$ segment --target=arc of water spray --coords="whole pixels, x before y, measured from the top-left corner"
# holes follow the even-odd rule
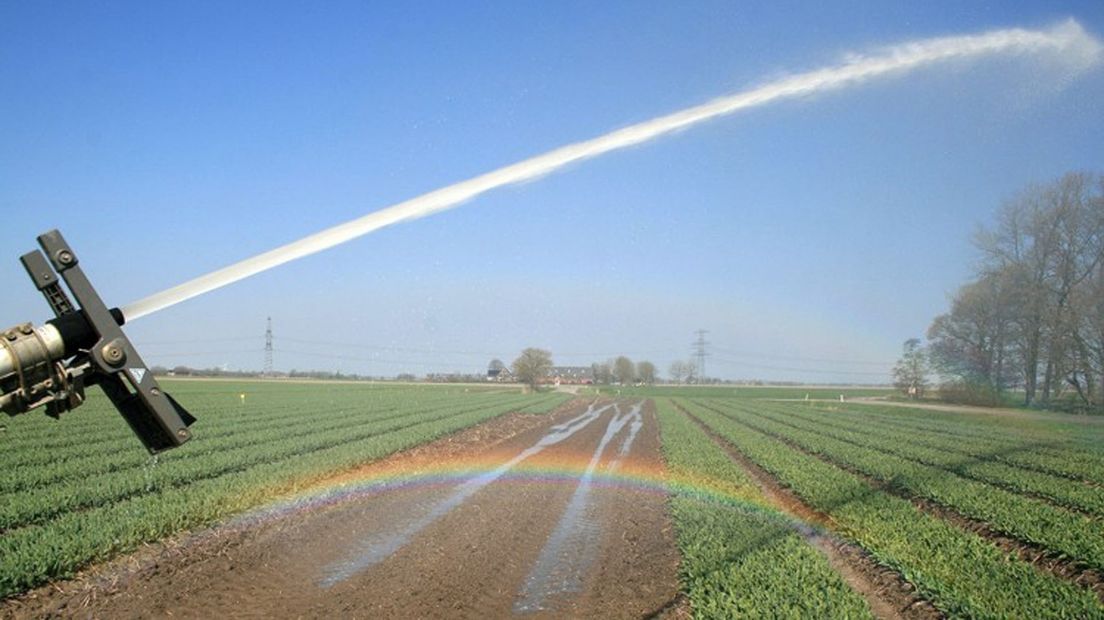
[[[1004,54],[1055,54],[1078,70],[1099,62],[1103,51],[1099,41],[1085,32],[1073,19],[1047,30],[1006,29],[973,35],[925,39],[894,46],[874,55],[854,55],[841,64],[786,77],[764,85],[617,130],[592,139],[564,146],[534,157],[382,209],[210,273],[125,306],[122,310],[128,322],[296,259],[308,256],[390,225],[452,208],[493,189],[532,180],[569,164],[635,145],[713,118],[784,99],[794,98],[857,84],[879,77],[908,71],[936,63]]]

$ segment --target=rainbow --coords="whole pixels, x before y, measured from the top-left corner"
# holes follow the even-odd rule
[[[292,493],[286,493],[229,521],[225,526],[234,529],[244,529],[319,509],[373,497],[428,488],[452,488],[493,475],[502,465],[503,459],[484,456],[479,458],[464,458],[422,465],[375,463],[312,483]],[[630,459],[613,471],[595,471],[590,482],[596,489],[616,489],[662,496],[687,498],[704,503],[719,505],[769,518],[801,522],[774,509],[757,493],[733,485],[724,479],[700,475],[681,475],[669,471],[659,464],[645,463]],[[578,453],[550,458],[534,457],[495,477],[494,484],[538,484],[576,486],[582,480],[590,458],[589,454]]]

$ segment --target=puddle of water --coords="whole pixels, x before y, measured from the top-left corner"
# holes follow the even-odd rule
[[[583,580],[597,552],[602,529],[600,522],[595,515],[596,509],[590,501],[593,475],[609,443],[624,429],[628,427],[617,454],[607,467],[611,473],[618,468],[623,457],[628,454],[643,422],[640,412],[643,402],[633,406],[629,412],[623,415],[615,404],[615,412],[559,522],[547,541],[525,581],[514,606],[514,612],[522,614],[548,610],[554,605],[553,598],[581,591]]]
[[[596,408],[593,403],[584,413],[566,422],[555,426],[536,443],[497,468],[463,481],[450,495],[429,507],[422,515],[393,529],[372,533],[358,544],[356,553],[350,557],[330,565],[323,570],[325,576],[318,582],[321,587],[328,588],[382,561],[406,545],[419,532],[463,503],[476,492],[497,480],[518,464],[549,447],[567,439],[590,424],[612,406],[608,405]]]

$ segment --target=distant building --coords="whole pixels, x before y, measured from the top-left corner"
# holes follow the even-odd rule
[[[486,381],[512,381],[512,377],[509,369],[502,361],[496,358],[497,359],[492,359],[488,366],[486,377]]]
[[[550,369],[548,376],[542,383],[551,383],[555,385],[567,384],[570,385],[590,385],[594,383],[594,376],[592,368],[588,366],[555,366]]]

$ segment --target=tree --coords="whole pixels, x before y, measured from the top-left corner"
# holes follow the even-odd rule
[[[672,380],[678,385],[681,385],[683,378],[687,375],[686,370],[685,363],[679,359],[671,363],[668,370]]]
[[[656,367],[651,361],[642,361],[637,363],[636,368],[636,375],[639,380],[648,385],[653,385],[656,381]]]
[[[613,362],[613,368],[614,378],[622,385],[630,385],[634,382],[636,370],[634,363],[628,358],[624,356],[620,356]]]
[[[1082,400],[1086,402],[1089,408],[1104,409],[1104,264],[1102,264],[1089,282],[1074,299],[1078,321],[1075,327],[1075,347],[1082,362],[1069,379],[1070,384]]]
[[[951,312],[936,318],[929,329],[930,360],[941,375],[950,380],[977,386],[983,386],[993,392],[1001,392],[1015,380],[1012,343],[1016,326],[1014,318],[1015,288],[1000,276],[986,276],[959,289],[952,301]]]
[[[1063,389],[1072,387],[1081,403],[1092,409],[1095,400],[1086,375],[1094,374],[1091,350],[1085,346],[1079,331],[1085,324],[1084,312],[1092,312],[1091,296],[1095,277],[1104,262],[1104,178],[1075,172],[1045,185],[1031,187],[1001,208],[995,228],[980,231],[975,242],[984,255],[980,278],[1000,278],[1011,291],[1007,308],[1013,325],[1007,345],[1017,364],[1024,389],[1025,404],[1048,403],[1063,396]]]
[[[920,339],[910,338],[903,344],[903,353],[893,370],[896,387],[913,399],[919,399],[927,385],[928,365],[927,353],[921,345]]]
[[[539,382],[548,375],[553,365],[550,352],[539,348],[526,348],[513,363],[513,371],[518,380],[529,385],[531,389],[535,390]]]
[[[685,382],[688,384],[696,383],[698,379],[698,368],[696,363],[692,361],[684,362]]]
[[[1023,387],[1024,403],[1084,410],[1104,409],[1104,360],[1100,354],[1104,333],[1100,330],[1104,275],[1104,176],[1070,173],[1048,184],[1028,188],[1016,198],[1003,205],[994,227],[979,231],[974,241],[982,256],[974,279],[955,294],[950,312],[936,318],[928,332],[930,358],[941,375],[979,394],[988,390],[991,402],[1000,402],[1000,392],[1017,384]]]
[[[593,363],[591,367],[594,381],[596,384],[609,385],[612,381],[612,362],[603,362],[601,363]]]

